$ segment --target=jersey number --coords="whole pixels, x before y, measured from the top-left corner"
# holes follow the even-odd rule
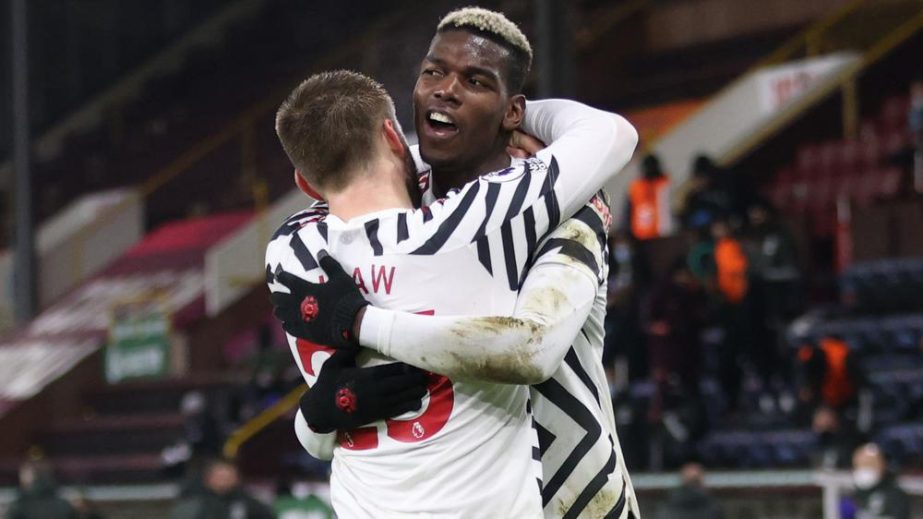
[[[447,422],[454,406],[454,393],[451,381],[446,377],[428,372],[428,403],[424,400],[424,407],[409,418],[392,418],[385,421],[386,435],[395,440],[407,443],[420,442],[432,436],[441,430]],[[337,440],[341,447],[352,450],[367,450],[378,446],[378,428],[374,426],[367,426],[348,431],[339,431]],[[324,352],[332,354],[335,349],[298,338],[296,344],[305,372],[311,377],[317,376],[313,361],[315,353]],[[420,312],[420,314],[432,315],[433,311]],[[318,364],[323,361],[318,358]]]

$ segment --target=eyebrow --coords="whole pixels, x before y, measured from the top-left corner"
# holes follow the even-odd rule
[[[501,81],[499,74],[489,69],[472,65],[464,67],[463,71],[467,74],[472,75],[476,74],[485,76],[497,82]],[[445,66],[447,62],[430,54],[429,54],[423,59],[425,60],[439,66]]]

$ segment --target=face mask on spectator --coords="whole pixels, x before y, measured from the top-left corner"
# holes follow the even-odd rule
[[[853,471],[853,479],[856,487],[861,490],[867,490],[875,486],[881,480],[881,474],[874,469],[868,468],[860,468]]]

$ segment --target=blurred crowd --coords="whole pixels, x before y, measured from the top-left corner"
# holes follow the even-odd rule
[[[852,448],[856,447],[868,422],[862,411],[864,379],[845,342],[835,336],[805,341],[795,355],[785,335],[793,319],[804,311],[803,267],[795,237],[773,206],[746,183],[745,176],[721,167],[705,156],[698,156],[691,166],[692,175],[683,185],[675,186],[655,155],[642,160],[642,175],[630,185],[621,224],[611,236],[607,328],[604,362],[610,372],[621,429],[643,429],[637,451],[647,453],[631,460],[638,468],[675,468],[695,456],[695,443],[716,423],[708,418],[702,382],[716,386],[721,402],[718,421],[723,427],[746,423],[748,413],[782,412],[796,425],[813,425],[823,444],[846,451],[831,464],[845,468]],[[654,388],[645,408],[626,406],[627,383],[646,382]],[[749,407],[741,402],[744,392],[759,395]]]

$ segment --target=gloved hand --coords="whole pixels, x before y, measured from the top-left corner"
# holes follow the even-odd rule
[[[427,390],[427,378],[424,371],[402,363],[394,363],[364,368],[356,367],[355,360],[359,348],[344,348],[337,351],[324,363],[317,381],[301,398],[300,407],[308,424],[315,432],[326,433],[336,430],[351,430],[375,421],[391,418],[407,412],[420,409]]]
[[[327,254],[319,259],[319,264],[330,278],[324,283],[311,283],[287,272],[278,273],[277,280],[289,289],[290,293],[273,292],[270,298],[274,307],[273,313],[282,323],[283,329],[291,335],[333,348],[354,347],[358,345],[358,338],[353,336],[353,325],[359,311],[369,304],[363,297],[351,276],[345,272],[337,261]]]

